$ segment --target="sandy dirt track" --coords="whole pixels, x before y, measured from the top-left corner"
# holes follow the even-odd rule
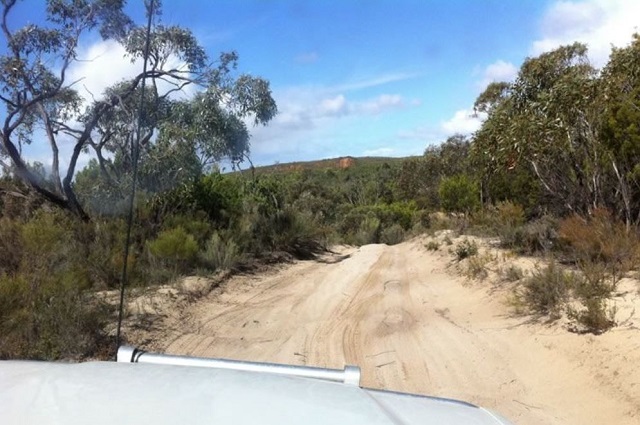
[[[424,249],[424,240],[416,239],[396,246],[376,245],[343,249],[340,254],[327,257],[326,261],[303,261],[260,275],[234,277],[218,289],[165,320],[162,333],[151,335],[152,349],[166,353],[341,368],[346,364],[357,364],[363,369],[362,386],[462,399],[496,410],[517,424],[640,424],[640,328],[631,321],[601,336],[572,334],[558,324],[531,323],[530,318],[513,316],[504,301],[506,291],[488,283],[469,282],[456,274],[450,255],[443,251],[431,252]]]

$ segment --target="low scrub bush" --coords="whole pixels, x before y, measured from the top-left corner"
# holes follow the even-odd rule
[[[425,246],[427,250],[431,251],[435,251],[439,250],[440,245],[437,241],[431,240]]]
[[[359,206],[354,208],[346,209],[341,220],[337,225],[338,231],[347,237],[355,235],[364,230],[362,223],[367,220],[369,228],[373,227],[373,223],[377,222],[381,230],[397,225],[401,227],[403,231],[407,231],[411,229],[415,221],[415,217],[418,213],[417,207],[414,202],[397,202],[389,204],[382,204]],[[366,243],[378,243],[380,235],[376,230],[376,238]]]
[[[439,212],[429,214],[430,220],[430,228],[432,231],[445,230],[453,229],[455,224],[453,219],[449,215]]]
[[[281,250],[289,253],[299,259],[310,259],[325,248],[319,242],[323,237],[323,230],[310,213],[303,213],[292,210],[285,210],[289,217],[281,228],[276,229],[277,248]]]
[[[603,332],[615,325],[615,311],[607,309],[607,302],[611,297],[616,288],[618,280],[615,276],[609,273],[605,264],[596,262],[583,262],[578,265],[581,273],[574,286],[574,295],[581,305],[580,309],[573,307],[568,308],[568,313],[569,317],[575,320],[580,328],[579,331],[598,334]]]
[[[200,256],[202,263],[208,268],[214,270],[222,270],[231,269],[240,260],[240,254],[239,247],[232,238],[223,239],[216,231],[210,238],[205,245],[205,249]]]
[[[65,358],[80,358],[92,355],[104,349],[107,339],[103,329],[110,316],[109,309],[95,298],[88,290],[96,284],[96,275],[91,270],[105,262],[105,257],[94,257],[90,249],[95,239],[94,225],[76,222],[60,211],[42,209],[33,212],[29,218],[1,218],[0,230],[3,258],[0,262],[2,266],[0,273],[0,358],[56,359]]]
[[[595,209],[590,217],[586,218],[574,215],[560,222],[559,235],[565,244],[564,251],[577,263],[602,263],[615,280],[637,264],[640,251],[640,239],[635,230],[629,229],[619,220],[615,219],[609,211],[604,209]]]
[[[509,265],[509,266],[505,268],[500,270],[500,274],[502,279],[508,282],[514,282],[518,281],[524,277],[524,273],[523,269],[517,266],[513,265]]]
[[[564,253],[576,264],[580,272],[580,278],[575,285],[574,294],[582,308],[568,308],[569,317],[575,320],[581,332],[601,333],[615,325],[615,311],[607,308],[607,303],[617,288],[617,284],[624,274],[637,264],[640,251],[640,240],[635,229],[630,229],[607,210],[597,209],[587,218],[576,215],[567,218],[560,223],[559,233],[563,244]]]
[[[233,231],[238,236],[233,239],[239,242],[241,252],[260,256],[268,253],[281,252],[286,252],[297,258],[304,259],[314,258],[315,254],[325,249],[321,243],[326,237],[323,227],[317,223],[314,217],[309,213],[298,212],[288,207],[284,209],[266,208],[254,200],[246,203],[247,211],[240,219],[237,226]]]
[[[507,201],[501,202],[496,205],[496,213],[495,218],[497,226],[503,226],[509,228],[516,228],[522,226],[525,222],[525,213],[523,208],[521,205]]]
[[[418,210],[414,215],[414,227],[418,226],[423,229],[428,229],[431,227],[432,221],[431,213],[426,210]]]
[[[475,255],[469,258],[465,275],[470,279],[483,280],[487,278],[489,274],[488,273],[487,264],[494,260],[492,256],[488,254],[482,255]]]
[[[109,307],[92,297],[86,289],[86,280],[79,276],[76,266],[66,264],[48,271],[42,267],[48,262],[32,259],[29,264],[40,266],[38,268],[21,270],[12,276],[0,276],[0,358],[41,359],[79,359],[87,356],[91,356],[104,349],[108,339],[104,331],[105,324],[111,316]]]
[[[557,220],[550,216],[543,216],[543,217],[514,228],[506,232],[501,235],[501,243],[503,247],[512,249],[522,254],[530,255],[537,254],[546,254],[552,251],[558,244]]]
[[[480,207],[479,189],[477,182],[462,174],[442,179],[438,189],[438,193],[441,205],[445,211],[449,212],[468,213],[474,211]]]
[[[172,229],[161,232],[156,239],[147,243],[148,249],[152,256],[165,264],[174,267],[175,272],[182,272],[187,270],[194,264],[199,248],[197,243],[193,236],[186,232],[185,228],[177,227]]]
[[[87,262],[90,266],[89,270],[90,272],[94,287],[101,288],[114,288],[118,287],[121,277],[124,258],[124,246],[126,235],[126,229],[124,220],[114,219],[96,219],[93,225],[92,234],[92,239],[87,246]],[[129,274],[129,282],[133,283],[138,280],[136,274],[137,256],[137,251],[134,246],[129,253],[127,266]]]
[[[468,239],[465,239],[457,245],[454,251],[455,256],[458,261],[474,256],[478,254],[478,247],[475,242]]]
[[[21,224],[16,220],[12,220],[6,217],[1,217],[0,222],[0,275],[4,274],[13,275],[18,271],[22,258],[23,244],[21,234]]]
[[[380,229],[381,224],[379,219],[375,217],[367,217],[361,223],[356,234],[353,237],[353,243],[359,246],[375,243],[378,243],[379,239]]]
[[[606,265],[601,263],[587,261],[579,263],[580,278],[575,287],[574,292],[577,298],[584,300],[595,298],[610,298],[617,287],[618,279],[609,273]]]
[[[380,241],[388,245],[393,245],[398,244],[404,241],[405,235],[405,230],[398,224],[394,224],[389,227],[382,230],[380,237]]]
[[[163,223],[163,228],[171,230],[180,227],[195,239],[199,246],[203,246],[208,239],[212,232],[212,228],[206,216],[202,211],[188,216],[184,215],[174,215],[170,217]]]
[[[501,202],[496,205],[491,216],[491,225],[492,227],[500,238],[502,247],[512,248],[518,240],[518,233],[525,223],[525,218],[524,209],[520,205],[509,202]]]
[[[552,316],[558,317],[565,302],[569,299],[570,291],[574,285],[576,279],[574,274],[565,272],[552,260],[545,268],[534,270],[530,277],[523,280],[523,288],[522,299],[531,312],[542,314],[549,314]]]
[[[582,301],[583,305],[583,309],[568,308],[568,316],[577,322],[578,326],[575,330],[579,332],[599,334],[604,332],[615,325],[615,309],[608,309],[606,301],[602,298],[598,297],[594,297]]]

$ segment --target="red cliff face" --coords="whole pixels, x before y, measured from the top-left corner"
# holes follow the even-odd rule
[[[338,167],[341,169],[346,169],[354,165],[355,164],[355,160],[353,158],[349,157],[344,157],[346,158],[341,158],[339,161]]]

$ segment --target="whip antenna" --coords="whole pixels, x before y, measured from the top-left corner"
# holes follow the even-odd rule
[[[135,196],[137,185],[138,163],[144,103],[145,90],[146,86],[146,77],[150,44],[150,37],[155,0],[149,0],[147,7],[148,20],[147,24],[145,45],[143,61],[143,77],[141,83],[140,101],[137,119],[137,124],[135,138],[132,144],[133,178],[129,204],[126,235],[124,250],[122,273],[120,283],[120,290],[119,307],[116,340],[116,353],[121,341],[121,330],[123,318],[125,285],[126,286],[128,275],[127,268],[130,248],[131,232],[133,220]]]

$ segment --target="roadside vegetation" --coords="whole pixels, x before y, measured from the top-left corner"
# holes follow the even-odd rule
[[[470,137],[456,135],[436,146],[428,146],[423,156],[404,159],[352,159],[319,162],[309,167],[299,164],[221,173],[216,164],[225,157],[237,166],[249,153],[248,117],[263,126],[278,112],[266,80],[236,73],[237,53],[222,54],[213,69],[191,33],[158,26],[155,33],[157,67],[168,58],[161,55],[180,54],[192,64],[192,81],[201,88],[193,101],[175,100],[166,93],[152,93],[142,100],[145,108],[136,209],[128,267],[132,288],[169,283],[182,275],[214,273],[221,270],[250,270],[258,264],[312,258],[335,244],[396,244],[415,235],[451,227],[455,232],[496,238],[503,249],[547,259],[547,265],[526,276],[515,267],[503,271],[505,281],[515,282],[514,301],[528,314],[571,317],[580,332],[602,333],[615,324],[615,311],[610,302],[620,280],[637,267],[640,251],[640,36],[624,49],[613,49],[609,63],[599,73],[588,63],[585,45],[574,44],[525,60],[514,83],[491,83],[476,101],[475,111],[487,118],[479,131]],[[126,206],[132,183],[131,126],[140,97],[139,81],[152,75],[116,84],[107,91],[113,101],[84,104],[72,89],[62,89],[55,69],[35,72],[27,59],[21,59],[21,79],[0,78],[9,105],[0,151],[0,358],[60,359],[104,355],[114,342],[106,324],[114,321],[114,306],[96,294],[119,287],[126,233]],[[119,10],[76,28],[103,27],[117,33],[104,35],[125,44],[131,56],[141,55],[140,37],[126,38],[130,31],[140,31]],[[37,124],[46,126],[48,139],[41,142],[53,147],[53,169],[27,162],[16,148]],[[456,245],[448,240],[427,243],[428,251],[449,250],[459,260],[471,261],[470,276],[483,279],[490,258],[479,254],[477,245],[470,239]],[[37,43],[24,34],[24,48],[72,61],[78,38],[61,47],[55,31],[40,34]],[[67,170],[60,171],[56,136],[64,133],[76,146]],[[77,173],[74,167],[81,151],[93,152],[95,159]],[[62,24],[87,14],[50,10],[48,14],[64,14]],[[80,130],[64,125],[71,115],[79,118]],[[15,66],[10,53],[0,65]],[[22,58],[19,45],[12,55]]]

